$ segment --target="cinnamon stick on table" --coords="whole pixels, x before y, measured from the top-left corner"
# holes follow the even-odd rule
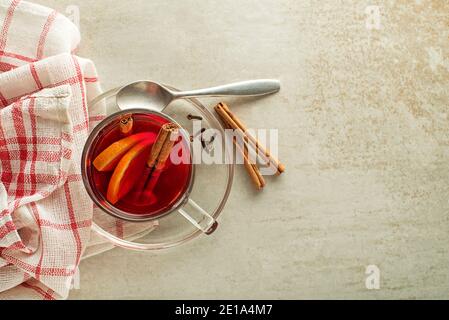
[[[249,154],[248,146],[244,144],[242,150],[242,147],[237,141],[236,137],[233,137],[233,142],[236,148],[236,151],[240,153],[241,154],[244,161],[244,165],[246,170],[252,181],[258,190],[262,190],[265,186],[266,185],[265,180],[261,174],[259,169],[256,164],[251,163],[249,159],[248,152]],[[231,128],[226,122],[225,124],[225,128],[227,129],[231,129]]]
[[[248,134],[246,126],[243,123],[236,115],[231,112],[228,106],[224,103],[219,103],[215,108],[216,111],[227,125],[238,132],[239,132],[242,137],[247,144],[255,149],[257,155],[262,157],[264,161],[274,168],[278,175],[285,171],[285,166],[277,159],[273,157],[269,151],[261,145],[259,141],[249,134]]]
[[[233,140],[237,150],[242,154],[244,160],[244,164],[247,171],[257,189],[260,190],[264,188],[266,184],[265,181],[258,168],[256,164],[251,164],[248,158],[248,153],[247,146],[241,147],[237,142],[235,138]]]

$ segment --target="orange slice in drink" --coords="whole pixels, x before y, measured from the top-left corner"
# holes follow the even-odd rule
[[[112,144],[98,155],[93,162],[94,167],[99,171],[103,172],[112,171],[117,165],[122,157],[132,148],[140,142],[144,140],[153,140],[157,137],[154,133],[148,132],[141,133],[135,134],[120,140]]]
[[[121,158],[115,169],[109,182],[107,193],[107,200],[112,204],[116,204],[121,199],[128,194],[141,177],[144,171],[146,164],[146,162],[154,140],[150,139],[147,139],[140,142],[133,147]]]

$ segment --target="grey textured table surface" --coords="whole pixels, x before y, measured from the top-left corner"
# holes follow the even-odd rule
[[[267,189],[259,194],[253,191],[243,168],[238,168],[233,191],[221,220],[221,227],[215,234],[170,251],[157,253],[139,253],[116,249],[81,263],[81,288],[72,292],[71,298],[352,298],[449,298],[449,168],[448,164],[449,146],[449,57],[448,3],[443,1],[415,1],[395,0],[379,5],[380,18],[378,26],[365,13],[369,1],[321,1],[269,0],[217,1],[171,0],[135,1],[39,0],[44,4],[64,12],[69,5],[79,5],[82,42],[80,54],[95,61],[105,89],[141,78],[150,78],[182,88],[195,88],[245,79],[269,77],[282,79],[282,93],[260,100],[231,99],[235,110],[251,127],[280,128],[280,157],[288,168],[284,177],[269,179]],[[380,271],[380,290],[368,290],[365,285],[367,265],[376,265]],[[216,100],[202,100],[211,107]]]

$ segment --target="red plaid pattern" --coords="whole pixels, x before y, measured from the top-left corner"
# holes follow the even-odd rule
[[[103,119],[104,109],[93,110],[88,108],[88,101],[99,94],[100,90],[94,66],[90,61],[71,55],[81,39],[77,28],[66,18],[50,9],[19,0],[0,0],[0,298],[36,298],[47,299],[66,298],[81,258],[88,244],[93,211],[93,206],[82,184],[79,169],[82,148],[93,122]]]

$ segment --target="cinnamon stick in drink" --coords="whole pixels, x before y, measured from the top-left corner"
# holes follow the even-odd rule
[[[150,156],[147,162],[147,166],[150,168],[154,168],[157,170],[162,169],[165,163],[168,158],[175,143],[175,140],[173,139],[173,135],[179,135],[179,126],[173,123],[168,123],[163,125],[160,131],[156,141],[151,151]]]
[[[138,187],[139,193],[139,197],[143,196],[147,189],[151,192],[158,180],[162,169],[164,168],[165,164],[168,159],[176,141],[175,142],[172,135],[179,135],[179,126],[173,123],[167,123],[162,126],[155,142],[150,153],[150,155],[147,161],[147,166],[143,173],[143,178],[140,180],[144,183],[140,183]]]
[[[124,136],[128,136],[132,134],[133,128],[133,119],[132,114],[125,114],[120,117],[120,122],[119,126],[121,134]]]

